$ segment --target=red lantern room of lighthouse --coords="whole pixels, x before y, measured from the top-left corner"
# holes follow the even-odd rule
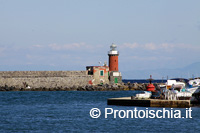
[[[110,47],[110,51],[108,52],[109,60],[109,79],[111,84],[122,83],[122,78],[121,74],[118,69],[118,59],[119,53],[116,48],[118,47],[114,44],[113,43]]]
[[[109,60],[109,71],[118,71],[118,60],[119,52],[115,49],[118,47],[114,44],[113,43],[110,47],[110,51],[108,52]]]

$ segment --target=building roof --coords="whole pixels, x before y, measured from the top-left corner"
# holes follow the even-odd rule
[[[108,66],[85,66],[88,67],[110,67]]]

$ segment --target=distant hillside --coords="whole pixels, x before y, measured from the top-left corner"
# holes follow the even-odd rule
[[[195,73],[199,73],[200,69],[200,62],[196,62],[196,63],[191,64],[183,68],[185,70],[190,71],[195,74]]]
[[[126,71],[122,71],[123,80],[124,79],[144,79],[149,78],[150,74],[151,75],[156,79],[162,79],[162,78],[166,79],[168,75],[169,80],[171,78],[192,78],[193,76],[196,77],[200,77],[200,62],[195,62],[197,63],[194,63],[182,68],[172,69],[164,69],[148,70],[140,70]]]

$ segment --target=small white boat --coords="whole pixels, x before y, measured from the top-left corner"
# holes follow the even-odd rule
[[[194,80],[189,80],[188,84],[190,85],[188,86],[196,87],[200,86],[200,79],[192,79]]]
[[[188,84],[189,86],[189,88],[186,88],[186,90],[192,93],[192,98],[190,99],[192,103],[193,102],[198,102],[198,99],[196,93],[197,95],[200,91],[200,79],[192,79],[194,80],[189,80]]]
[[[163,89],[167,88],[168,89],[173,87],[171,86],[184,86],[185,88],[185,83],[183,82],[178,81],[174,80],[166,80],[168,81],[164,84],[166,85],[160,85],[160,88]]]
[[[191,100],[191,102],[196,102],[200,103],[200,87],[196,87],[198,88],[194,91],[196,92],[193,92]]]
[[[152,93],[149,91],[144,91],[138,94],[136,94],[135,98],[140,99],[147,99],[151,97]]]

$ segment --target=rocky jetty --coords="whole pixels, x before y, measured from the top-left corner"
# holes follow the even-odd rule
[[[0,91],[114,91],[131,90],[146,90],[147,83],[124,83],[122,84],[117,84],[109,85],[111,84],[95,85],[91,85],[79,86],[75,86],[75,85],[71,87],[63,86],[51,88],[42,87],[36,88],[27,87],[19,88],[12,86],[10,86],[10,87],[6,85],[4,86],[0,86]],[[156,89],[156,90],[160,90],[159,85],[160,84],[156,83],[154,85]]]

